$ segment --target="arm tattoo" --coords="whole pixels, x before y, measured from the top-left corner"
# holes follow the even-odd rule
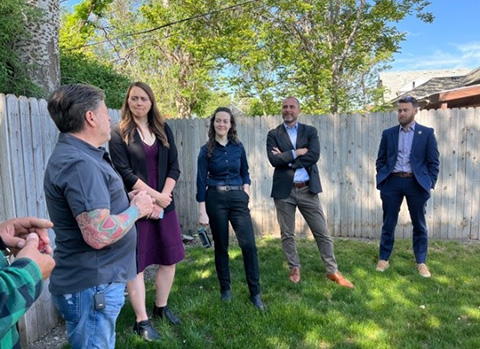
[[[96,249],[100,249],[116,242],[122,238],[132,227],[139,215],[139,209],[135,206],[130,206],[128,209],[117,215],[111,215],[109,209],[98,209],[87,212],[83,212],[76,217],[78,223],[84,239],[87,244]]]

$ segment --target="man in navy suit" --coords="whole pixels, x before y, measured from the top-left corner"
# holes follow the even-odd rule
[[[402,201],[406,197],[408,207],[413,227],[413,247],[416,260],[416,267],[420,275],[429,278],[431,274],[425,263],[427,255],[428,237],[425,215],[426,204],[430,196],[430,189],[434,188],[439,172],[439,154],[433,129],[421,125],[415,122],[415,116],[418,111],[418,102],[412,97],[407,97],[398,101],[398,120],[400,125],[384,130],[382,136],[376,162],[376,182],[381,194],[383,213],[383,223],[381,235],[379,254],[379,260],[376,270],[382,272],[389,267],[389,259],[393,249],[395,230]]]
[[[270,163],[275,168],[271,195],[274,199],[277,213],[277,217],[281,230],[282,247],[290,269],[290,281],[297,284],[300,280],[300,262],[294,237],[295,229],[295,213],[297,206],[305,219],[313,234],[326,269],[327,278],[344,287],[354,288],[353,284],[343,276],[338,270],[333,247],[333,242],[330,236],[323,211],[319,201],[318,195],[322,190],[318,169],[316,164],[319,160],[320,148],[317,130],[313,127],[299,123],[297,119],[301,111],[299,100],[293,97],[288,97],[283,101],[282,112],[284,122],[276,128],[269,131],[267,138],[267,152]]]

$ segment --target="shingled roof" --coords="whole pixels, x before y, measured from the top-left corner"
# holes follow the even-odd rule
[[[478,106],[480,102],[480,67],[463,76],[450,77],[438,77],[432,78],[420,86],[402,94],[393,99],[391,102],[395,103],[400,99],[408,95],[416,98],[422,108],[427,109],[446,107]]]
[[[387,102],[392,100],[408,91],[420,86],[431,79],[439,77],[460,77],[469,73],[470,69],[462,69],[427,70],[415,71],[383,72],[379,73],[378,87],[385,87],[384,100]]]

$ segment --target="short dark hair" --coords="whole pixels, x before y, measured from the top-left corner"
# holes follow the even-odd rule
[[[411,96],[407,96],[402,98],[397,102],[400,103],[411,103],[414,108],[418,108],[419,105],[417,100],[413,97]]]
[[[104,92],[94,86],[83,84],[70,84],[62,86],[52,93],[48,101],[48,110],[59,131],[65,133],[77,133],[83,130],[85,125],[85,112],[97,110],[105,99]]]

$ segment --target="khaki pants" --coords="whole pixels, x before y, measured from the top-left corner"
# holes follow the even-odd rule
[[[296,267],[300,267],[300,260],[298,254],[294,236],[295,232],[295,213],[297,206],[306,221],[314,236],[327,274],[334,274],[338,269],[334,253],[333,242],[328,230],[326,219],[321,206],[318,195],[310,193],[308,187],[298,188],[292,187],[289,197],[282,199],[274,199],[277,213],[277,218],[280,226],[281,232],[282,245],[284,253],[290,268]]]

